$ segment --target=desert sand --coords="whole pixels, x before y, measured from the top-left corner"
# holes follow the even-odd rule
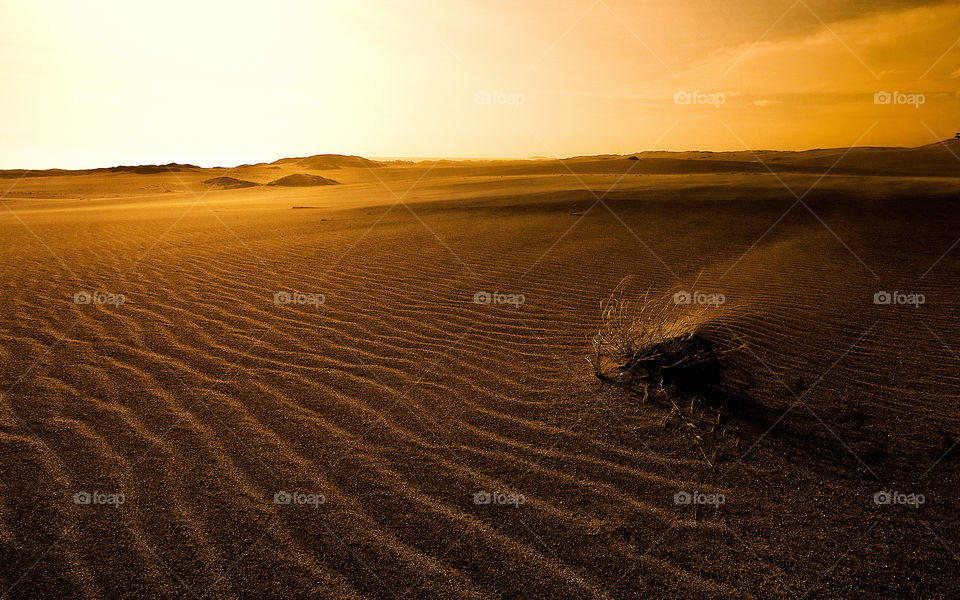
[[[551,160],[398,162],[324,155],[216,170],[180,165],[44,172],[6,171],[0,177],[3,270],[0,339],[0,577],[6,598],[607,598],[952,597],[957,593],[958,499],[960,268],[958,261],[960,143],[948,142],[920,148],[855,148],[804,152],[660,153]],[[707,423],[689,422],[666,405],[596,379],[587,360],[602,300],[628,275],[639,289],[723,295],[724,302],[695,312],[690,327],[739,347],[723,356],[725,405],[695,410]],[[293,175],[293,183],[339,183],[291,187],[266,185]],[[898,504],[897,499],[922,493],[923,504]],[[881,292],[899,293],[889,305],[874,302]],[[911,294],[923,304],[897,303]]]

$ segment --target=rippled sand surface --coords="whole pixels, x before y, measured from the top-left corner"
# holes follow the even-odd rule
[[[635,172],[627,159],[532,163],[449,163],[310,171],[341,183],[322,187],[210,189],[202,182],[218,175],[261,183],[303,171],[302,165],[151,173],[99,173],[0,179],[7,209],[0,211],[0,391],[0,586],[9,598],[298,598],[465,598],[818,597],[950,597],[960,549],[957,454],[960,333],[957,194],[960,181],[945,174],[891,177],[852,163],[820,179],[832,159],[811,157],[775,175],[758,166],[656,157]],[[659,293],[723,294],[724,304],[698,311],[696,327],[744,346],[724,357],[739,403],[723,416],[723,451],[708,462],[699,437],[722,434],[672,420],[669,409],[597,381],[586,361],[601,302],[627,276]],[[924,494],[921,506],[897,504],[907,494]],[[697,504],[722,494],[723,505]]]

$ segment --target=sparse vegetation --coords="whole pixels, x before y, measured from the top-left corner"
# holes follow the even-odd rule
[[[628,278],[622,281],[601,305],[600,322],[596,333],[591,340],[592,354],[588,359],[597,378],[608,384],[620,385],[638,394],[644,402],[654,398],[670,410],[663,420],[663,428],[675,423],[693,434],[696,446],[706,462],[713,466],[725,447],[737,442],[728,438],[722,409],[725,401],[719,387],[721,356],[737,347],[703,337],[702,329],[707,321],[705,311],[714,309],[700,305],[680,304],[676,302],[673,289],[662,295],[652,294],[650,288],[631,296],[632,281]]]
[[[703,307],[676,304],[672,295],[652,295],[649,288],[634,297],[627,295],[632,280],[625,278],[614,290],[610,297],[601,303],[601,315],[598,330],[591,340],[593,353],[589,360],[598,378],[606,383],[645,383],[665,391],[668,385],[676,383],[676,375],[685,369],[706,363],[715,357],[712,345],[696,334]]]

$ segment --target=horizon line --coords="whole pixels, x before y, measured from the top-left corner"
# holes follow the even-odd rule
[[[799,153],[836,150],[874,149],[906,150],[938,145],[960,140],[960,132],[955,137],[947,138],[919,146],[842,146],[809,148],[798,150],[772,149],[768,148],[752,149],[747,148],[714,150],[704,149],[671,150],[659,149],[644,150],[626,153],[579,154],[561,157],[542,155],[514,156],[423,156],[346,154],[324,152],[301,156],[283,156],[272,161],[246,162],[231,166],[216,165],[206,166],[193,163],[172,161],[167,163],[120,163],[108,166],[68,168],[54,167],[37,168],[27,167],[8,167],[0,168],[0,172],[11,171],[37,172],[50,171],[89,171],[124,167],[167,166],[188,166],[203,169],[234,169],[244,166],[271,165],[281,160],[328,156],[357,157],[375,161],[390,162],[410,161],[415,163],[448,161],[455,162],[484,161],[498,162],[517,161],[554,160],[558,161],[596,157],[624,157],[655,153],[674,154],[709,153],[713,154],[732,153]]]

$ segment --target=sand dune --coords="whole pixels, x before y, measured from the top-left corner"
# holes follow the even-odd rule
[[[204,183],[212,187],[223,189],[237,189],[257,186],[259,184],[248,181],[226,176],[221,176],[205,180]]]
[[[320,176],[300,173],[288,175],[270,182],[266,185],[272,186],[291,187],[311,187],[329,185],[337,185],[339,182]]]
[[[238,169],[96,172],[19,179],[5,198],[0,249],[4,264],[0,366],[6,408],[0,417],[0,575],[11,597],[152,597],[494,598],[785,597],[937,597],[949,588],[955,569],[958,467],[955,451],[939,461],[959,434],[957,358],[959,263],[947,252],[957,235],[960,181],[934,145],[925,149],[855,150],[818,184],[837,153],[791,154],[771,167],[800,195],[816,184],[802,206],[754,156],[651,156],[379,166],[358,157],[313,157],[244,168],[242,176],[258,181],[336,166],[343,185],[304,188],[223,186]],[[717,431],[687,427],[662,406],[597,382],[585,360],[600,303],[626,275],[659,293],[724,294],[724,304],[690,314],[702,335],[747,344],[724,358],[723,386],[732,400]],[[924,493],[928,501],[919,509],[875,504],[881,490]],[[697,438],[720,433],[727,449],[712,466],[705,461]],[[879,291],[924,294],[923,306],[874,304]],[[676,504],[679,492],[725,495],[721,507]],[[74,502],[83,493],[123,494],[123,505]],[[475,503],[484,491],[516,502]],[[917,176],[879,176],[887,168]],[[303,494],[286,505],[282,492]]]

